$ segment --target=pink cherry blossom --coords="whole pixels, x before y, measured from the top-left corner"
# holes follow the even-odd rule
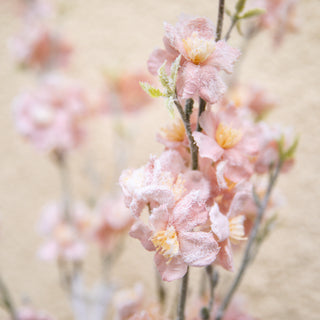
[[[228,102],[232,102],[237,108],[248,108],[253,114],[256,118],[260,118],[276,106],[276,102],[275,98],[261,87],[257,85],[248,85],[238,84],[228,89],[227,96]]]
[[[266,10],[266,13],[259,17],[259,27],[264,28],[273,29],[274,33],[274,40],[277,45],[281,43],[286,32],[291,32],[297,30],[296,11],[296,5],[298,2],[298,0],[256,0],[256,6],[257,6]]]
[[[254,317],[246,312],[244,303],[242,297],[240,297],[236,296],[231,302],[229,306],[226,310],[223,317],[224,320],[258,320],[258,318]],[[219,304],[220,303],[216,304],[212,315],[214,319],[214,316],[219,308]]]
[[[104,84],[100,94],[100,100],[97,105],[98,105],[97,112],[118,114],[123,113],[127,115],[131,115],[136,113],[149,105],[151,101],[151,97],[144,92],[138,82],[145,82],[152,83],[151,77],[147,74],[139,70],[137,71],[131,71],[123,72],[119,76],[110,75],[106,75]]]
[[[225,111],[221,111],[214,113],[208,110],[203,113],[200,118],[200,124],[204,131],[202,132],[194,132],[193,135],[199,148],[199,153],[200,157],[207,158],[215,162],[223,160],[226,161],[225,176],[233,182],[237,182],[250,177],[253,173],[253,165],[251,160],[257,155],[259,148],[258,140],[256,137],[256,128],[247,121],[244,122],[237,114],[238,111],[234,108],[229,108]]]
[[[15,99],[13,103],[15,121],[18,132],[33,144],[37,149],[47,152],[56,151],[60,152],[69,150],[78,146],[82,141],[84,136],[84,132],[82,123],[84,118],[87,116],[86,101],[83,90],[73,82],[57,74],[52,74],[45,78],[40,87],[35,90],[22,94]]]
[[[131,236],[140,240],[145,249],[152,251],[156,251],[155,258],[156,266],[164,281],[172,281],[183,277],[187,270],[187,265],[200,267],[208,265],[214,261],[219,250],[218,245],[212,233],[208,232],[198,231],[195,228],[204,224],[208,220],[208,215],[205,205],[205,199],[210,194],[208,189],[205,197],[204,191],[196,190],[192,190],[179,201],[176,204],[173,208],[169,208],[160,207],[153,209],[147,225],[138,220],[132,227],[130,233]]]
[[[226,269],[233,272],[233,257],[231,243],[238,244],[242,240],[246,240],[245,234],[244,223],[246,217],[243,213],[243,206],[245,202],[250,198],[251,194],[246,192],[238,192],[234,197],[231,203],[229,210],[226,214],[222,214],[217,203],[214,204],[211,209],[209,214],[210,218],[212,232],[214,233],[219,244],[220,248],[217,258],[215,262],[219,264]]]
[[[177,85],[178,96],[182,99],[193,98],[199,96],[209,103],[216,103],[222,96],[226,90],[226,86],[220,75],[220,71],[224,71],[228,73],[232,72],[234,63],[240,54],[238,50],[231,47],[223,40],[215,42],[215,29],[212,23],[208,19],[200,17],[192,18],[182,17],[175,26],[166,23],[165,28],[166,33],[163,41],[166,49],[164,50],[158,49],[154,51],[148,61],[148,69],[154,75],[165,60],[169,69],[172,62],[180,55],[182,55],[181,64]]]
[[[128,169],[122,172],[120,179],[120,183],[124,196],[126,205],[137,218],[145,206],[145,205],[149,204],[153,207],[159,205],[173,206],[175,202],[175,199],[179,198],[185,191],[182,174],[186,169],[183,160],[177,151],[168,150],[161,154],[160,158],[151,157],[147,165],[135,170]]]
[[[121,236],[122,236],[128,231],[131,226],[133,222],[133,218],[129,210],[125,207],[124,203],[123,198],[118,195],[114,196],[110,196],[103,197],[98,203],[95,209],[95,215],[96,219],[95,224],[93,231],[94,233],[94,237],[99,244],[106,253],[112,250]]]
[[[54,318],[43,311],[37,311],[30,307],[26,306],[21,308],[18,311],[17,319],[20,320],[54,320]]]
[[[87,217],[89,213],[88,209],[82,204],[79,203],[68,209],[68,216],[66,216],[62,205],[53,203],[48,205],[43,209],[39,227],[39,232],[46,240],[45,244],[39,249],[39,255],[41,259],[50,261],[51,260],[61,259],[73,261],[82,260],[86,251],[86,235],[83,228],[84,224],[84,218],[87,222]]]
[[[9,47],[17,62],[17,63],[23,67],[34,68],[40,70],[46,70],[55,67],[65,66],[68,62],[72,49],[71,45],[68,43],[58,34],[49,29],[45,26],[41,24],[36,24],[28,24],[23,31],[9,42]]]
[[[293,132],[291,128],[287,128],[283,129],[278,126],[270,126],[263,122],[262,121],[259,125],[258,137],[260,146],[260,152],[255,163],[255,171],[259,174],[264,174],[270,170],[270,166],[275,165],[279,160],[279,141],[282,140],[284,141],[284,149],[287,150],[294,143],[294,139]],[[294,157],[286,160],[283,165],[281,171],[286,172],[291,169],[294,162]]]
[[[144,299],[145,301],[144,290],[142,284],[138,283],[133,288],[129,289],[124,289],[117,292],[114,297],[114,304],[116,311],[116,320],[127,320],[136,313],[142,310]]]

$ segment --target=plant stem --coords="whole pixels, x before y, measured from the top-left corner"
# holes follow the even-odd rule
[[[205,111],[206,105],[206,101],[201,98],[200,97],[199,104],[199,108],[198,115],[197,126],[196,130],[200,132],[202,131],[202,129],[200,125],[199,121],[201,114]]]
[[[66,154],[63,152],[56,152],[56,158],[60,174],[61,184],[62,201],[64,216],[65,221],[69,222],[71,219],[70,215],[71,195],[70,188],[69,167],[68,169]]]
[[[227,41],[230,37],[232,31],[234,27],[238,21],[238,19],[234,16],[233,15],[231,24],[225,36],[225,41]]]
[[[221,38],[223,25],[224,11],[224,5],[225,1],[223,0],[219,0],[218,18],[218,21],[216,29],[216,38],[215,40],[216,42],[220,40]]]
[[[163,313],[165,307],[166,297],[166,291],[163,285],[162,280],[157,270],[156,271],[156,280],[157,290],[158,298],[160,306],[162,313]]]
[[[208,275],[209,279],[210,293],[210,298],[208,308],[209,320],[210,318],[210,314],[213,308],[214,302],[214,294],[215,288],[218,282],[218,275],[217,271],[215,271],[212,265],[210,265],[206,267],[206,271]]]
[[[8,289],[3,280],[1,276],[0,277],[0,288],[1,300],[3,300],[3,303],[7,311],[10,315],[12,320],[18,320],[18,318],[16,310],[10,294]]]
[[[246,247],[240,268],[237,275],[232,284],[226,296],[221,304],[217,313],[216,320],[220,320],[223,318],[224,312],[228,306],[231,300],[243,277],[249,263],[251,259],[251,250],[257,236],[259,227],[268,204],[271,194],[273,188],[280,172],[283,163],[280,159],[274,171],[270,176],[267,190],[265,195],[261,201],[254,192],[254,198],[258,207],[257,216]]]
[[[184,314],[186,299],[188,286],[188,282],[189,266],[185,275],[182,280],[180,292],[180,298],[178,306],[178,320],[184,320],[185,317]]]
[[[191,128],[190,123],[190,119],[184,111],[180,103],[176,98],[174,102],[181,117],[183,121],[187,135],[189,141],[192,163],[192,170],[197,170],[198,168],[198,147],[193,137]],[[193,99],[187,99],[189,100],[187,101],[191,100]]]

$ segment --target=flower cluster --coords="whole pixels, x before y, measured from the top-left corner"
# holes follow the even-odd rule
[[[60,152],[71,150],[80,144],[84,136],[83,123],[84,118],[88,116],[88,112],[86,96],[83,89],[69,79],[59,74],[49,74],[43,79],[40,87],[32,91],[21,94],[14,101],[14,115],[18,132],[33,144],[38,149],[42,151],[49,152],[53,151]]]
[[[137,220],[131,229],[130,235],[140,240],[145,249],[155,252],[155,263],[163,280],[170,281],[181,278],[185,275],[189,266],[202,267],[217,263],[227,270],[233,271],[233,245],[238,245],[246,240],[250,232],[257,210],[252,193],[254,180],[279,164],[285,162],[291,162],[296,144],[292,142],[286,146],[280,147],[281,134],[265,123],[261,122],[262,114],[274,106],[273,100],[260,89],[248,89],[244,86],[233,88],[221,99],[227,88],[220,76],[220,70],[231,72],[233,64],[239,55],[239,51],[230,47],[224,40],[216,41],[213,25],[205,18],[187,18],[183,17],[175,27],[165,23],[166,34],[164,38],[165,50],[159,49],[153,52],[148,62],[149,70],[154,73],[158,72],[161,82],[167,89],[166,94],[153,87],[143,84],[144,89],[152,96],[168,96],[173,92],[171,97],[183,117],[160,131],[157,139],[165,145],[165,151],[158,157],[152,156],[146,165],[136,170],[125,170],[120,177],[120,182],[125,198],[125,202]],[[172,91],[172,83],[167,85],[165,79],[176,80],[176,88]],[[147,221],[141,218],[144,208],[148,208]],[[200,99],[199,110],[195,110],[194,99]],[[180,104],[186,100],[186,106],[184,110]],[[166,70],[163,69],[163,62],[166,58]],[[239,92],[246,98],[239,100]],[[167,78],[164,72],[171,75]]]

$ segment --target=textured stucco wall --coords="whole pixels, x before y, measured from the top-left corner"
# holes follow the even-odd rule
[[[319,199],[320,143],[320,106],[319,101],[320,65],[320,21],[318,17],[320,6],[318,0],[301,0],[298,12],[300,19],[300,33],[288,37],[281,48],[273,50],[268,33],[254,40],[242,68],[242,79],[248,81],[257,81],[279,96],[280,106],[272,115],[272,119],[284,125],[293,126],[301,138],[295,167],[287,176],[283,176],[279,186],[288,201],[281,211],[279,225],[263,248],[239,290],[247,297],[250,311],[262,319],[319,319],[320,294],[318,289],[320,285],[319,229],[320,221]],[[0,243],[0,269],[15,294],[16,301],[29,294],[35,305],[50,311],[62,320],[69,319],[69,309],[64,295],[57,284],[58,275],[55,266],[38,261],[34,255],[41,240],[34,230],[41,206],[47,201],[59,197],[59,181],[54,167],[48,158],[35,152],[30,145],[23,142],[15,131],[12,120],[11,103],[14,96],[24,88],[32,86],[32,77],[17,71],[6,48],[6,40],[20,28],[14,13],[14,2],[7,0],[1,0],[0,5],[0,102],[2,110],[0,117],[1,128],[0,187],[1,234]],[[216,20],[216,1],[125,0],[113,1],[93,0],[87,1],[73,0],[67,13],[59,22],[60,27],[77,48],[70,72],[88,85],[98,85],[101,78],[101,71],[106,67],[113,69],[144,67],[146,59],[154,47],[162,46],[163,21],[175,22],[181,12],[196,15],[204,15]],[[100,169],[105,171],[106,189],[115,181],[111,171],[113,164],[110,158],[112,136],[109,121],[102,120],[90,126],[91,146],[78,151],[71,157],[74,163],[74,192],[80,195],[86,191],[85,180],[75,176],[83,167],[85,157],[90,153]],[[162,103],[127,121],[131,129],[138,128],[131,143],[129,165],[136,166],[146,161],[150,153],[159,153],[162,147],[153,140],[156,129],[168,119],[168,114]],[[119,261],[114,274],[131,284],[140,279],[153,279],[152,254],[145,252],[136,240],[128,239],[126,251]],[[90,261],[87,267],[89,278],[94,278],[98,262]]]

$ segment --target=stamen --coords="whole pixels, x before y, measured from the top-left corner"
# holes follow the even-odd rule
[[[240,130],[234,129],[233,128],[223,124],[224,123],[220,123],[216,131],[216,140],[217,142],[222,148],[227,149],[234,147],[241,139],[242,137],[242,133]]]
[[[162,128],[161,131],[161,135],[166,139],[173,142],[182,142],[185,138],[185,128],[182,120],[180,119],[177,120],[170,125],[165,128]]]
[[[200,38],[199,39],[198,32],[193,32],[191,36],[186,39],[183,39],[183,43],[185,51],[186,51],[187,55],[193,63],[198,64],[199,64],[207,60],[210,55],[212,54],[215,49],[215,43],[214,39],[209,39],[211,40]]]
[[[168,259],[167,263],[169,263],[173,257],[177,256],[179,252],[179,243],[178,241],[176,232],[173,226],[170,226],[168,229],[156,232],[150,239],[156,248],[157,252],[161,254],[167,259]]]
[[[230,235],[229,237],[231,242],[235,244],[238,244],[239,242],[240,241],[248,239],[245,237],[244,222],[245,218],[243,215],[239,215],[229,220],[229,227]]]

